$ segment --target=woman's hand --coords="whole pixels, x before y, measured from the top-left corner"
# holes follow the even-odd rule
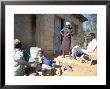
[[[33,63],[29,65],[31,65],[31,67],[36,67],[37,65],[37,63]]]
[[[61,35],[63,36],[65,35],[61,32],[63,31],[60,31]]]

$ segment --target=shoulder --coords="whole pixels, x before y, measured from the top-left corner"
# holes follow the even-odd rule
[[[97,42],[97,40],[95,39],[93,39],[92,42]]]

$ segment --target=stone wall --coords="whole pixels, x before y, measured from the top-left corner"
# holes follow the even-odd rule
[[[43,51],[44,49],[45,54],[48,54],[53,55],[53,41],[54,27],[54,15],[36,15],[36,19],[37,17],[36,22],[36,33],[38,33],[36,36],[36,44],[37,46],[42,48]]]
[[[14,38],[16,38],[20,39],[23,45],[23,47],[25,47],[29,52],[30,47],[35,46],[36,45],[35,40],[35,26],[34,22],[35,24],[34,19],[36,18],[32,15],[22,14],[15,14],[14,17]]]

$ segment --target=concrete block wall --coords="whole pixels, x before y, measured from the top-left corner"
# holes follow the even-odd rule
[[[23,47],[25,47],[29,52],[30,47],[35,46],[36,45],[35,40],[35,34],[32,33],[35,33],[35,29],[33,29],[33,27],[32,23],[33,25],[32,20],[32,15],[24,14],[15,14],[14,17],[14,31],[15,35],[14,33],[14,38],[16,38],[20,39],[23,45]]]
[[[36,19],[36,32],[38,32],[39,35],[37,36],[39,36],[38,39],[36,37],[37,40],[36,41],[37,43],[35,44],[42,48],[43,51],[44,49],[45,54],[48,54],[53,55],[53,42],[54,28],[54,15],[50,15],[44,14],[46,15],[36,15],[36,18],[39,18],[37,19],[39,20]],[[37,42],[38,41],[40,42]]]

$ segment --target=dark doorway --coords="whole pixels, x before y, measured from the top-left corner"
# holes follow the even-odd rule
[[[55,16],[54,21],[54,42],[53,46],[54,50],[54,55],[59,55],[61,50],[62,38],[61,34],[60,33],[61,29],[63,29],[64,25],[64,20],[57,16]]]
[[[64,19],[61,19],[61,31],[63,29],[65,24],[64,23]],[[62,43],[62,38],[63,38],[61,34],[61,45]]]

